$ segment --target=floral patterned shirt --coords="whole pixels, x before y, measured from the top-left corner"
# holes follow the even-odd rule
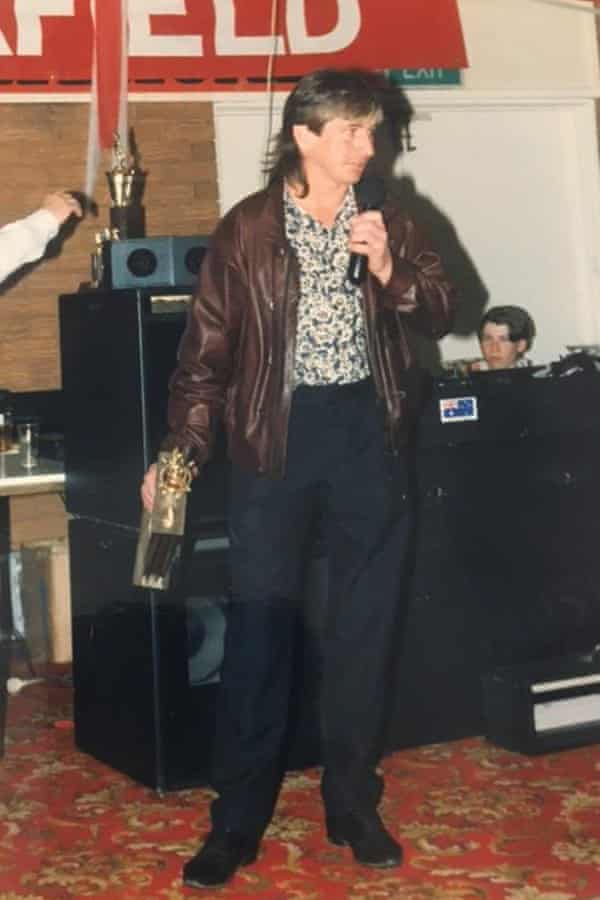
[[[286,187],[284,191],[285,225],[287,237],[296,254],[300,269],[300,296],[297,321],[295,368],[295,383],[304,385],[345,384],[368,378],[369,369],[365,329],[361,303],[361,289],[348,282],[347,275],[350,253],[348,243],[351,218],[358,212],[353,190],[349,190],[331,228],[326,227],[298,207]]]

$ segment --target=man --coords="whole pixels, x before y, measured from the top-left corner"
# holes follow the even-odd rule
[[[226,215],[215,232],[205,260],[170,387],[168,446],[190,451],[199,470],[210,453],[214,422],[223,415],[232,465],[229,517],[232,596],[229,606],[214,752],[212,830],[202,850],[184,867],[184,883],[201,887],[225,883],[240,866],[253,862],[273,811],[284,771],[282,748],[287,722],[295,609],[303,562],[317,516],[326,540],[329,568],[328,598],[321,644],[322,689],[320,699],[323,797],[328,837],[334,844],[350,846],[358,863],[382,867],[400,865],[402,852],[376,813],[384,784],[376,773],[387,676],[403,566],[411,525],[407,498],[405,370],[413,363],[403,327],[409,324],[437,339],[449,328],[456,299],[437,257],[418,227],[391,203],[381,210],[358,212],[354,189],[373,153],[373,135],[381,119],[381,99],[376,80],[366,72],[322,70],[302,78],[286,102],[267,189],[243,200]],[[347,279],[350,253],[364,254],[368,271],[360,288]],[[141,493],[147,510],[152,508],[156,473],[153,466],[145,477]]]
[[[472,371],[482,371],[518,368],[530,365],[524,354],[530,349],[535,335],[535,325],[530,315],[522,307],[506,305],[490,308],[481,319],[478,334],[481,349],[484,359],[473,363],[471,367]]]
[[[48,243],[57,233],[60,227],[72,214],[81,218],[82,210],[78,200],[67,192],[54,192],[45,197],[40,208],[28,216],[0,228],[0,284],[11,274],[21,266],[37,259],[42,256]]]

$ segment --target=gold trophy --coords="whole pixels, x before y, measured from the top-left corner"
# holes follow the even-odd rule
[[[91,286],[97,288],[102,287],[107,279],[107,245],[112,241],[145,237],[145,212],[141,202],[145,178],[145,174],[140,170],[136,154],[128,154],[125,150],[118,132],[114,132],[112,150],[112,167],[106,174],[111,199],[110,216],[110,227],[103,229],[95,234],[95,246],[91,258],[92,279]]]
[[[135,158],[125,152],[119,133],[115,132],[113,136],[112,159],[112,167],[106,174],[112,204],[110,210],[110,227],[112,239],[121,239],[144,237],[144,219],[141,201],[144,179],[144,174],[139,170]]]
[[[157,464],[156,493],[153,508],[151,514],[143,509],[133,574],[133,585],[166,591],[169,586],[173,567],[180,555],[184,536],[187,501],[187,495],[191,489],[192,476],[192,465],[178,448],[160,452]]]

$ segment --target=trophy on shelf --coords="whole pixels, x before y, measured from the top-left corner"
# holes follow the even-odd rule
[[[139,170],[135,156],[127,154],[123,147],[119,134],[115,132],[113,137],[112,158],[112,167],[106,174],[111,199],[110,218],[111,239],[144,238],[144,210],[141,204],[141,198],[144,182],[144,174]]]
[[[128,153],[124,147],[118,132],[114,132],[112,150],[112,167],[106,174],[111,199],[110,214],[110,226],[96,233],[94,251],[92,255],[92,286],[97,287],[101,286],[105,279],[106,258],[105,247],[111,241],[145,237],[145,211],[142,205],[142,196],[146,174],[140,170],[136,153]]]

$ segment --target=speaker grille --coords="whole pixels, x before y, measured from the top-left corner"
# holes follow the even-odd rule
[[[184,257],[184,263],[186,270],[196,277],[198,274],[206,251],[206,247],[196,246],[192,246],[186,253]]]
[[[143,248],[139,248],[130,253],[127,259],[126,263],[128,271],[136,277],[146,278],[152,275],[156,270],[158,265],[158,261],[155,253],[149,249]]]
[[[191,288],[195,287],[209,240],[207,236],[166,236],[112,241],[105,245],[105,282],[102,286],[117,289],[143,287],[170,287]]]

